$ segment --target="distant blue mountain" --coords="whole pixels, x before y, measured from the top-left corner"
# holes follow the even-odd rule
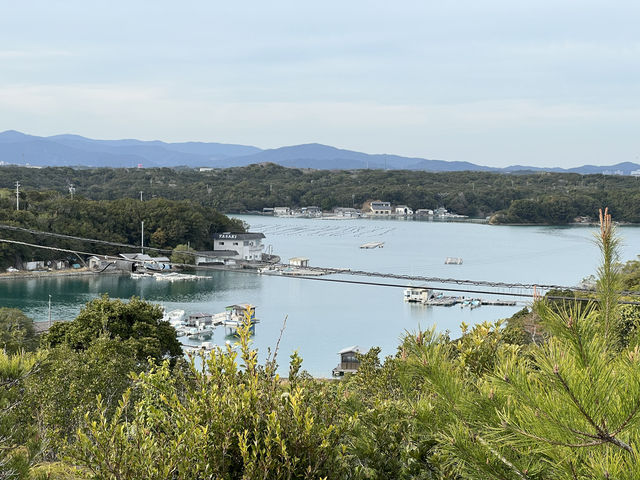
[[[398,169],[436,171],[460,171],[464,170],[485,171],[496,171],[497,169],[481,166],[466,162],[451,162],[439,160],[431,160],[386,154],[367,154],[315,143],[266,150],[243,157],[237,157],[231,160],[234,166],[241,166],[258,163],[270,162],[289,167],[320,169]]]
[[[252,154],[261,151],[256,147],[228,144],[187,142],[189,143],[167,143],[159,141],[142,141],[133,139],[121,140],[95,140],[75,135],[59,135],[48,137],[33,136],[14,131],[0,132],[0,161],[13,164],[44,166],[130,167],[134,167],[140,164],[146,167],[163,167],[186,166],[194,167],[211,166],[216,162],[228,158]]]
[[[344,169],[398,169],[432,171],[490,171],[507,173],[533,171],[570,172],[583,174],[594,173],[620,173],[627,175],[632,171],[640,169],[640,165],[628,162],[610,166],[597,166],[587,165],[570,169],[533,167],[516,165],[501,169],[483,166],[467,162],[453,162],[385,154],[368,154],[315,143],[262,150],[256,147],[230,144],[195,142],[171,143],[159,141],[142,141],[134,139],[110,140],[95,140],[71,134],[40,137],[11,130],[0,133],[0,162],[19,165],[50,166],[133,167],[141,164],[145,167],[216,167],[223,168],[270,162],[288,167],[337,170]]]

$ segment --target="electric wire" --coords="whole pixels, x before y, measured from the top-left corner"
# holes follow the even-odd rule
[[[381,278],[389,278],[402,280],[433,283],[491,287],[492,288],[554,290],[568,290],[591,292],[592,289],[580,287],[571,287],[559,285],[553,285],[510,282],[499,282],[478,280],[447,278],[380,272],[376,272],[329,267],[316,267],[310,266],[305,268],[312,271],[320,271],[328,273],[341,273],[356,276],[361,276]],[[74,240],[126,248],[138,249],[142,246],[68,235],[50,232],[46,232],[3,224],[0,224],[0,229],[18,231],[35,235],[43,235]],[[150,251],[173,253],[173,250],[150,247],[143,247]],[[197,252],[183,251],[179,253],[197,257]],[[287,267],[290,265],[277,262],[274,266]],[[629,295],[640,295],[636,292],[620,292]],[[103,255],[90,253],[89,255],[105,256]]]
[[[437,286],[438,290],[452,292],[492,294],[490,295],[532,298],[537,296],[536,292],[552,290],[568,290],[586,293],[594,293],[593,289],[555,285],[517,283],[513,282],[501,282],[420,276],[326,267],[304,267],[311,271],[319,271],[329,274],[340,274],[414,281],[436,284],[454,284],[460,286],[466,285],[480,287],[514,289],[533,290],[534,294],[452,288]],[[48,246],[8,239],[0,238],[0,242],[8,243],[75,254],[76,255],[96,256],[107,260],[137,263],[135,260],[113,255],[106,255],[92,252]],[[20,231],[36,235],[45,235],[93,243],[97,243],[128,248],[140,248],[140,246],[54,233],[50,232],[45,232],[0,224],[0,228],[8,230]],[[332,279],[298,275],[292,278],[349,284],[354,284],[406,288],[429,288],[412,285],[360,281],[330,278]],[[172,263],[175,265],[187,267],[202,271],[221,270],[217,267],[210,266]],[[626,296],[639,296],[640,292],[626,292],[617,292]],[[553,296],[548,298],[558,299],[575,300],[574,297]],[[166,252],[172,252],[172,250],[146,247],[150,250]],[[627,304],[640,305],[640,302],[620,301],[620,303]],[[283,267],[290,267],[286,264],[278,263],[272,265]],[[239,270],[243,273],[258,273],[245,270]],[[180,252],[195,255],[198,253],[185,251]]]

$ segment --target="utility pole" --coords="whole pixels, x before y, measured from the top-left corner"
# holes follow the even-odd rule
[[[19,187],[21,186],[19,182],[20,181],[16,181],[16,210],[19,210]]]
[[[142,221],[142,226],[141,243],[141,253],[144,254],[144,221]]]

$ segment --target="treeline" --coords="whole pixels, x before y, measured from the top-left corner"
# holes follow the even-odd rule
[[[19,211],[15,210],[15,199],[6,195],[0,198],[0,225],[10,226],[132,245],[141,245],[142,220],[144,224],[146,246],[163,249],[172,249],[178,245],[190,243],[193,248],[205,250],[213,247],[212,233],[225,231],[242,232],[244,228],[241,221],[227,217],[211,207],[187,200],[172,200],[157,198],[143,202],[129,198],[114,200],[90,200],[77,196],[71,198],[53,190],[43,192],[27,190],[22,194]],[[76,251],[105,254],[117,254],[132,250],[119,247],[91,243],[0,228],[0,238]],[[62,259],[68,256],[72,263],[78,263],[78,258],[63,252],[33,248],[22,245],[0,242],[0,267],[19,266],[25,261]]]
[[[358,372],[338,382],[309,378],[297,353],[291,354],[287,380],[277,376],[277,349],[259,364],[246,326],[236,344],[215,349],[204,358],[202,367],[183,361],[173,328],[162,320],[160,308],[134,298],[129,303],[103,297],[90,302],[74,321],[55,325],[33,353],[33,333],[21,313],[0,309],[0,334],[5,350],[0,353],[0,478],[35,479],[260,479],[420,479],[449,480],[640,479],[640,401],[640,316],[637,305],[621,304],[620,287],[632,288],[638,265],[623,269],[614,263],[617,246],[610,219],[605,216],[600,237],[603,258],[595,301],[540,300],[505,323],[462,326],[462,337],[454,340],[430,330],[405,335],[395,355],[380,361],[378,348],[363,354]]]
[[[144,199],[159,198],[191,201],[226,212],[262,211],[264,207],[285,206],[298,207],[314,205],[328,211],[337,206],[360,207],[366,200],[377,199],[408,205],[414,209],[444,207],[455,213],[482,218],[496,214],[494,223],[536,223],[565,224],[580,216],[594,217],[599,205],[607,204],[618,221],[640,223],[640,181],[634,177],[553,173],[505,174],[481,172],[447,172],[435,173],[411,171],[358,170],[350,171],[322,171],[287,168],[270,163],[238,168],[219,169],[203,172],[192,169],[96,169],[0,167],[0,187],[6,188],[5,195],[10,196],[16,180],[20,181],[25,191],[52,189],[69,196],[69,186],[73,184],[77,196],[95,200],[114,200],[124,198],[139,198],[141,190]]]

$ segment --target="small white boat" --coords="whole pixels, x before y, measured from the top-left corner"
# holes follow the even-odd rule
[[[156,280],[161,281],[170,281],[170,282],[182,280],[197,280],[199,277],[196,275],[183,274],[174,272],[164,274],[162,273],[157,273],[153,275]]]
[[[165,312],[163,316],[162,321],[168,321],[171,325],[176,326],[183,324],[184,314],[185,316],[185,311],[181,309],[178,309],[167,312]]]
[[[383,248],[384,246],[384,242],[370,242],[363,244],[359,247],[362,249],[366,249]]]
[[[444,263],[450,265],[448,264],[455,265],[459,265],[463,264],[463,259],[459,257],[446,257],[445,261]]]
[[[131,272],[129,276],[133,279],[152,278],[154,277],[154,275],[150,273],[143,273]]]

